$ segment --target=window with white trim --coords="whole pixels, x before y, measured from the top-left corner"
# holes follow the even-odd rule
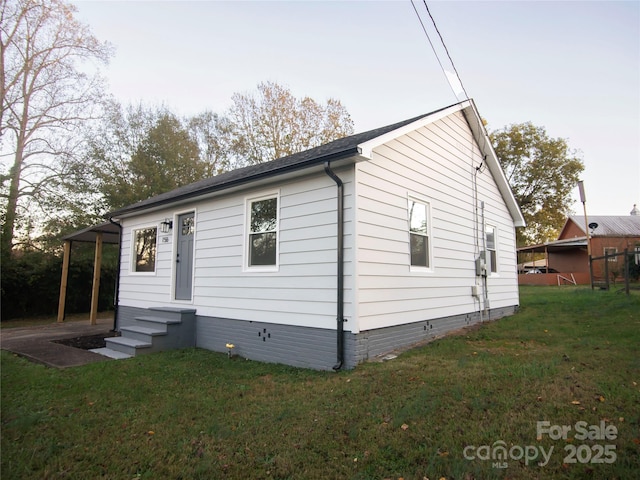
[[[429,207],[429,203],[409,198],[408,212],[410,244],[410,263],[411,267],[417,267],[430,268],[430,246],[429,227],[430,229]]]
[[[276,267],[278,263],[277,255],[278,251],[278,194],[270,196],[247,200],[248,237],[247,240],[247,268],[260,267]]]
[[[132,235],[133,252],[132,267],[132,272],[143,273],[154,273],[156,268],[157,229],[156,226],[133,230]]]
[[[486,238],[486,247],[487,251],[486,255],[487,271],[493,273],[497,273],[497,231],[496,227],[487,225],[485,230]]]

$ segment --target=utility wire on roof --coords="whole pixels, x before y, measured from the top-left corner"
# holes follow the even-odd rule
[[[457,99],[460,100],[459,94],[463,92],[465,100],[471,100],[466,90],[441,33],[438,28],[434,18],[429,9],[426,0],[423,1],[424,6],[430,18],[434,28],[438,35],[447,57],[453,70],[453,73],[444,68],[443,64],[425,26],[413,0],[410,1],[418,19],[440,66],[447,80],[449,85]],[[479,118],[473,119],[478,123],[477,127],[481,133],[487,131]],[[481,148],[481,152],[485,152],[486,146],[485,134],[480,134],[480,140],[482,144]],[[486,164],[483,160],[476,168],[476,173],[482,173]]]
[[[469,100],[469,96],[463,84],[460,76],[455,65],[446,45],[443,38],[429,9],[427,5],[426,0],[423,0],[423,3],[428,14],[438,35],[451,64],[453,68],[455,74],[465,96],[465,100]]]
[[[423,22],[413,1],[411,0],[411,3],[422,27],[424,33],[427,38],[430,45],[443,73],[445,73],[446,77],[446,71],[443,65],[432,41]],[[457,96],[455,91],[451,83],[450,86],[455,96]]]
[[[434,19],[429,10],[425,0],[423,0],[424,5],[443,46],[452,68],[453,72],[448,71],[444,66],[433,42],[413,0],[411,0],[411,4],[422,27],[424,33],[429,43],[441,69],[442,70],[455,97],[461,101],[460,94],[464,94],[464,99],[469,101],[469,96],[466,91],[454,63],[441,34],[436,24]]]

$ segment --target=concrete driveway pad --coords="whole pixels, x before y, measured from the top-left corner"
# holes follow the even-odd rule
[[[41,326],[0,329],[0,348],[14,353],[35,362],[44,364],[50,367],[63,368],[83,365],[96,362],[110,360],[106,357],[90,351],[72,347],[52,342],[55,340],[94,335],[104,334],[108,337],[113,326],[113,319],[98,319],[96,325],[90,325],[88,320],[49,324]]]

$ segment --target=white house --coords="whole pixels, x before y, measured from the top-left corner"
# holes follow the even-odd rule
[[[108,339],[108,347],[131,353],[188,345],[224,352],[233,343],[233,353],[246,358],[320,369],[351,368],[366,359],[476,323],[513,313],[519,304],[515,230],[525,222],[492,148],[473,101],[465,101],[428,114],[335,141],[301,153],[216,176],[143,201],[112,213],[111,220],[121,225],[121,259],[116,319],[122,337]]]

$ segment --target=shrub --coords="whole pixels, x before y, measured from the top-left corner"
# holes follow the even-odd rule
[[[1,290],[2,294],[1,311],[2,320],[39,315],[51,315],[57,313],[61,278],[62,258],[54,254],[37,251],[21,251],[8,260],[3,261],[1,276]],[[87,245],[79,248],[74,247],[69,268],[66,302],[66,313],[88,312],[90,308],[93,271],[93,255]],[[98,309],[103,310],[112,308],[116,273],[114,255],[106,255],[101,270],[101,284]]]

